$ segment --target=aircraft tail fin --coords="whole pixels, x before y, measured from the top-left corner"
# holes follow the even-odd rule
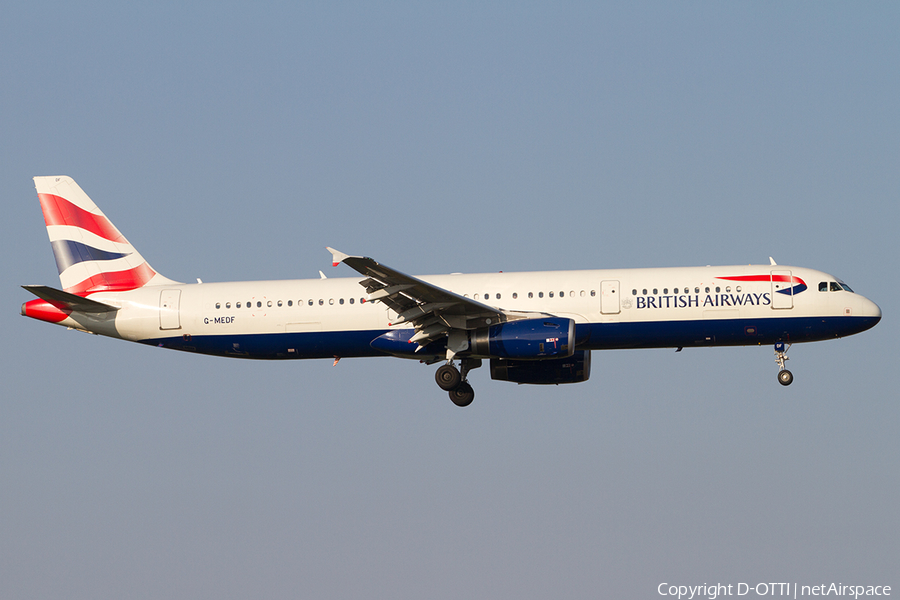
[[[34,177],[36,188],[56,261],[63,290],[68,293],[81,296],[100,291],[125,291],[149,285],[170,284],[175,283],[157,273],[102,212],[72,178],[64,176]]]

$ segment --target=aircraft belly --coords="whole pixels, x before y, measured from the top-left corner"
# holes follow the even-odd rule
[[[869,328],[879,321],[876,317],[804,316],[800,317],[784,317],[627,322],[611,323],[595,323],[590,326],[589,342],[583,349],[608,349],[719,346],[767,345],[782,341],[794,343],[818,341],[851,335]]]
[[[373,349],[370,345],[372,340],[386,332],[386,330],[359,330],[355,331],[329,331],[239,334],[185,335],[177,337],[165,337],[141,340],[144,343],[174,349],[213,355],[257,359],[299,359],[348,357],[386,356],[381,352]]]

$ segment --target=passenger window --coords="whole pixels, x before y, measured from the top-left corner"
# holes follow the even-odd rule
[[[517,293],[514,292],[512,295],[513,300],[514,299],[517,299]]]
[[[314,301],[312,299],[308,300],[308,306],[312,306],[314,305]]]
[[[700,289],[699,287],[695,287],[695,293],[699,294],[700,293]]]
[[[350,298],[349,301],[350,304],[354,304],[354,298]]]
[[[637,294],[637,290],[635,289],[632,290],[632,295],[636,296]]]
[[[643,289],[642,292],[643,295],[647,295],[648,292],[647,289]]]
[[[721,288],[718,286],[715,288],[716,292],[716,293],[720,293],[721,292]]]
[[[267,302],[267,307],[272,307],[272,301],[270,300],[268,301]]]
[[[332,298],[333,299],[329,299],[329,305],[334,305],[334,299]]]
[[[528,298],[531,299],[533,298],[533,292],[529,292],[528,294]]]
[[[501,294],[499,293],[496,294],[496,299],[499,300],[501,299]]]
[[[236,304],[236,308],[241,308],[241,302],[237,302]]]
[[[227,302],[225,306],[226,306],[226,309],[230,309],[231,307],[231,303],[229,302]]]
[[[655,288],[653,290],[653,295],[657,295],[658,294],[658,290],[659,289]]]
[[[293,302],[292,300],[288,300],[287,303],[288,307],[289,307],[293,306]]]
[[[554,296],[554,292],[552,291],[550,291],[548,295],[549,295],[550,298],[553,298]]]
[[[543,298],[543,292],[539,292],[538,295],[539,298]]]
[[[324,306],[324,300],[319,298],[318,303],[320,306]]]
[[[663,294],[666,295],[668,295],[668,288],[664,288],[663,290]]]
[[[344,304],[344,299],[342,298],[339,299],[339,304],[342,305]]]
[[[282,301],[280,299],[277,303],[278,308],[279,307],[282,307],[283,305]]]

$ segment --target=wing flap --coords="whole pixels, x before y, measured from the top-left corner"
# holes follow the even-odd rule
[[[365,277],[359,284],[367,290],[369,300],[380,302],[398,314],[393,324],[412,323],[417,332],[411,340],[422,346],[447,335],[451,329],[472,330],[508,320],[508,314],[501,309],[478,302],[394,269],[367,257],[352,256],[328,247],[335,265],[343,262]]]

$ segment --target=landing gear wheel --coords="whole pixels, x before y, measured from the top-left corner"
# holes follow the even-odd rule
[[[445,391],[451,391],[456,389],[461,384],[461,374],[453,365],[447,364],[439,367],[435,375],[436,382],[439,387]]]
[[[460,407],[465,407],[469,405],[473,402],[475,394],[471,385],[467,381],[462,381],[455,389],[449,392],[450,400],[456,405]]]
[[[790,370],[781,370],[778,374],[778,380],[781,385],[786,386],[790,385],[793,381],[793,376]]]
[[[775,344],[774,349],[776,359],[776,363],[779,367],[778,378],[779,383],[784,386],[787,386],[791,384],[793,380],[793,376],[791,372],[785,368],[785,363],[788,359],[787,352],[791,345],[783,342],[779,342]]]

